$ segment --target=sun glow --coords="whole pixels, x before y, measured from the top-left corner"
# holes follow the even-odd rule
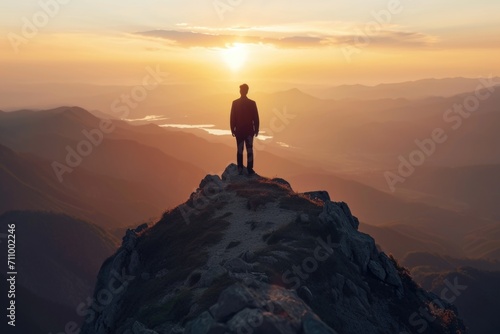
[[[237,71],[241,69],[244,64],[245,64],[248,57],[248,50],[245,44],[236,43],[221,50],[221,56],[224,61],[229,68],[233,71]]]

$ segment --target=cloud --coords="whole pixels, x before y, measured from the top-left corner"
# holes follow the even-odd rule
[[[228,44],[237,43],[260,44],[267,44],[282,48],[316,47],[329,42],[326,38],[307,36],[290,36],[278,38],[250,35],[228,34],[212,34],[188,31],[170,30],[155,30],[136,33],[139,35],[163,39],[167,41],[172,45],[185,48],[200,47],[223,47]]]
[[[264,31],[257,28],[238,27],[221,31],[206,29],[202,27],[195,27],[203,32],[191,30],[154,30],[135,33],[140,36],[161,39],[173,46],[187,48],[201,47],[212,48],[224,47],[229,44],[237,43],[260,44],[272,45],[278,48],[288,49],[299,48],[317,48],[322,47],[361,44],[365,45],[399,47],[423,47],[432,45],[437,42],[437,38],[422,33],[397,30],[393,27],[389,30],[381,30],[373,34],[367,34],[358,29],[351,30],[347,29],[342,31],[336,30],[334,34],[329,34],[325,32],[303,33],[290,31],[288,32]]]
[[[137,119],[125,119],[126,121],[133,122],[152,121],[156,121],[167,120],[169,119],[161,115],[147,115],[147,116]]]
[[[339,36],[335,38],[337,44],[342,44],[366,46],[371,45],[385,47],[427,47],[435,44],[439,41],[436,37],[417,32],[413,32],[389,30],[381,31],[375,34],[367,34],[363,33]]]

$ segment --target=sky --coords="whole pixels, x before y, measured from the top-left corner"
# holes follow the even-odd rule
[[[186,0],[182,1],[162,0],[22,0],[1,0],[0,10],[0,84],[58,82],[78,82],[104,84],[133,84],[144,74],[145,68],[159,66],[168,73],[171,83],[185,83],[197,81],[253,81],[297,82],[322,85],[355,84],[372,84],[403,81],[434,77],[476,77],[500,74],[500,0],[348,0],[344,1],[322,0]]]

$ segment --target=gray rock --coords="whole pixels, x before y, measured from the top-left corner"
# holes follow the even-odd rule
[[[223,291],[220,295],[217,303],[210,308],[210,311],[213,317],[218,321],[224,321],[230,316],[238,312],[247,307],[255,308],[258,306],[255,298],[245,285],[238,284],[234,284]]]
[[[300,286],[297,292],[298,296],[308,304],[313,300],[313,295],[311,291],[308,287],[304,286]]]
[[[359,296],[353,296],[350,298],[348,298],[349,304],[349,309],[356,311],[362,314],[364,314],[368,311],[367,310],[363,304],[358,297]]]
[[[355,217],[352,214],[349,207],[348,206],[345,202],[340,202],[339,204],[340,208],[348,219],[353,228],[357,230],[359,226],[359,220]]]
[[[139,267],[140,265],[140,261],[138,252],[135,250],[133,250],[130,256],[130,261],[128,267],[128,272],[131,273],[135,273]]]
[[[209,329],[207,333],[208,334],[228,334],[228,328],[226,325],[218,323],[214,323]]]
[[[350,279],[347,279],[345,284],[345,288],[346,292],[351,294],[355,296],[357,296],[359,295],[358,288]]]
[[[342,291],[343,290],[346,279],[343,275],[339,273],[334,273],[336,274],[332,276],[332,284],[340,291]]]
[[[388,257],[384,252],[379,253],[379,258],[384,269],[387,275],[385,281],[389,284],[397,287],[402,288],[402,282],[398,272],[394,265]]]
[[[364,274],[367,271],[369,262],[373,253],[376,251],[375,243],[372,237],[368,235],[361,233],[357,233],[352,239],[357,241],[350,243],[355,263],[358,264]]]
[[[232,179],[238,176],[238,169],[236,164],[232,163],[233,164],[228,165],[225,170],[222,174],[222,180],[224,183],[228,183],[231,182]]]
[[[367,291],[360,287],[358,289],[358,297],[360,301],[363,305],[365,309],[368,309],[370,307],[370,303],[368,298],[368,294]]]
[[[138,234],[148,229],[149,227],[150,226],[146,223],[145,223],[143,224],[142,224],[135,228],[135,230],[134,230],[136,234]]]
[[[223,276],[228,272],[226,269],[219,265],[214,265],[207,270],[202,273],[199,281],[198,284],[199,287],[208,287],[212,285],[216,280]]]
[[[300,222],[305,223],[309,223],[311,220],[308,214],[304,213],[301,213],[299,216],[299,218]]]
[[[340,301],[342,297],[341,298],[342,294],[337,290],[338,289],[332,288],[331,291],[333,301],[336,302]]]
[[[271,333],[284,334],[297,333],[300,325],[300,322],[289,321],[286,317],[276,315],[270,312],[264,312],[259,309],[252,309],[246,308],[237,314],[228,322],[228,326],[231,331],[235,333],[241,333],[264,334]]]
[[[265,282],[269,282],[269,278],[265,273],[259,272],[253,272],[249,273],[230,273],[230,277],[233,278],[238,281],[249,287],[256,288],[260,286],[260,283]]]
[[[157,326],[154,328],[152,329],[154,330],[159,334],[171,334],[180,333],[178,332],[184,333],[184,328],[180,329],[178,325],[172,323],[172,322],[168,322]]]
[[[368,267],[371,273],[380,280],[383,281],[385,281],[386,275],[387,275],[381,264],[378,263],[378,262],[371,260],[369,261]]]
[[[258,260],[260,263],[264,263],[272,265],[277,263],[280,261],[273,256],[260,256],[258,259]]]
[[[149,329],[147,329],[145,325],[137,321],[133,323],[132,329],[132,333],[135,334],[158,334],[157,332]]]
[[[125,235],[122,240],[122,247],[129,251],[131,251],[135,248],[137,240],[137,235],[135,231],[136,230],[128,229],[125,234]]]
[[[201,314],[195,319],[191,321],[186,325],[185,334],[208,334],[209,331],[212,326],[216,323],[214,319],[211,314],[207,311],[206,311]]]
[[[254,333],[262,325],[263,321],[263,315],[261,310],[257,309],[253,309],[245,308],[233,316],[227,323],[228,328],[235,333]]]
[[[242,253],[241,253],[239,257],[243,259],[245,262],[250,263],[254,262],[256,258],[255,252],[254,252],[250,250],[247,250]]]
[[[280,315],[265,313],[263,318],[262,323],[254,332],[256,334],[266,334],[270,333],[285,334],[289,334],[298,333],[300,329],[300,322],[294,321],[296,319],[287,319]]]
[[[337,334],[337,332],[332,329],[323,322],[320,320],[314,317],[310,316],[304,320],[302,325],[303,333],[304,334]]]
[[[185,332],[185,327],[182,326],[178,324],[173,325],[175,326],[171,326],[168,332],[160,333],[159,331],[159,334],[184,334]]]
[[[253,267],[251,264],[247,263],[243,260],[240,258],[234,258],[227,260],[224,264],[224,268],[228,270],[227,271],[231,272],[242,273],[252,271]]]
[[[116,324],[116,319],[119,313],[123,296],[131,281],[135,280],[136,276],[130,269],[136,270],[139,265],[138,260],[138,255],[134,256],[135,248],[137,241],[137,235],[135,230],[128,229],[126,232],[121,246],[113,257],[105,261],[102,266],[98,275],[94,294],[94,298],[98,298],[97,295],[102,291],[108,291],[111,283],[114,291],[110,301],[105,308],[95,313],[93,322],[85,322],[81,329],[82,334],[107,334]]]
[[[290,190],[292,190],[290,183],[285,180],[281,178],[273,178],[271,181],[275,183],[279,184]]]
[[[347,258],[353,260],[360,268],[362,273],[366,272],[368,264],[373,254],[377,253],[374,240],[369,235],[359,232],[355,223],[357,220],[351,215],[348,206],[344,203],[328,202],[323,205],[323,212],[319,215],[320,221],[326,224],[334,226],[338,233],[338,250],[342,252]]]
[[[204,179],[200,182],[199,189],[201,189],[202,194],[207,197],[209,198],[217,196],[217,195],[223,191],[224,187],[224,183],[218,175],[206,175]]]
[[[202,271],[197,269],[190,273],[189,275],[184,282],[184,285],[189,287],[193,287],[199,284],[200,281],[203,273],[205,273]]]
[[[305,195],[311,199],[314,200],[319,200],[323,202],[327,202],[331,201],[329,193],[326,191],[314,191],[310,192],[305,192],[304,195]]]
[[[155,278],[160,278],[166,276],[169,272],[169,270],[165,268],[162,269],[155,274]]]

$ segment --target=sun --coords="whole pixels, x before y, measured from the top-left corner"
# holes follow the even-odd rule
[[[248,50],[245,44],[237,43],[232,44],[232,45],[221,50],[221,56],[223,60],[230,69],[235,72],[240,70],[246,62],[248,57]]]

